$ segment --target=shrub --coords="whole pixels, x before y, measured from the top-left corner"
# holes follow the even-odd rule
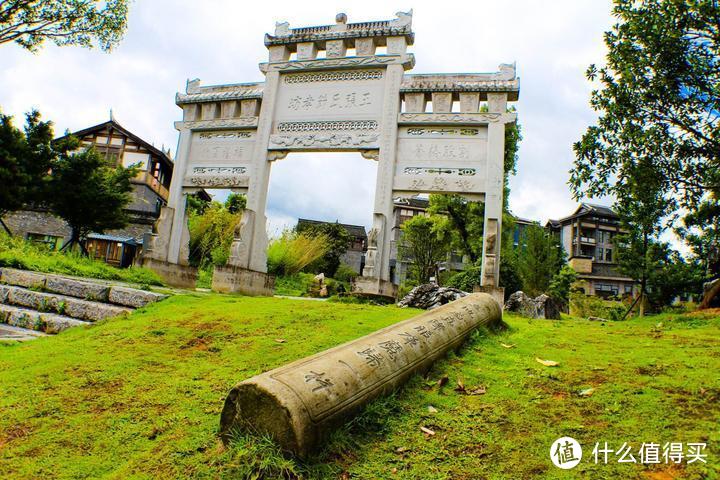
[[[574,316],[587,318],[593,316],[615,321],[621,320],[625,313],[626,307],[620,302],[605,300],[599,297],[586,295],[580,292],[571,292],[569,296],[570,310],[570,314]]]
[[[299,272],[308,265],[322,257],[327,251],[328,245],[326,236],[320,235],[311,236],[287,230],[279,237],[272,240],[268,246],[267,253],[267,260],[268,272],[275,275],[282,276],[293,275]]]
[[[189,220],[190,242],[190,263],[202,269],[212,266],[221,266],[226,264],[234,236],[235,229],[241,219],[241,213],[231,213],[218,202],[214,202],[200,214],[191,214]]]
[[[353,268],[346,264],[341,264],[338,268],[333,278],[339,281],[349,283],[359,276],[359,275]]]
[[[294,296],[307,296],[312,288],[314,281],[314,275],[312,274],[299,272],[293,275],[279,276],[275,278],[275,294],[279,295]]]
[[[476,285],[480,285],[481,277],[481,268],[473,266],[450,277],[446,283],[447,286],[459,289],[471,293]]]

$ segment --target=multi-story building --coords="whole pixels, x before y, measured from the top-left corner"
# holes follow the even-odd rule
[[[367,246],[368,237],[364,226],[344,224],[338,224],[346,230],[351,239],[350,245],[340,258],[341,262],[353,268],[360,275],[364,266],[364,256]],[[300,231],[307,226],[314,225],[332,223],[315,220],[305,219],[299,219],[296,229]]]
[[[587,284],[585,294],[607,297],[628,295],[633,293],[635,282],[618,271],[616,257],[615,237],[622,232],[618,215],[611,209],[605,206],[581,203],[573,214],[559,220],[549,220],[546,225],[547,229],[559,236],[559,240],[569,259],[569,264],[578,274],[578,278]]]
[[[168,190],[172,176],[173,166],[169,153],[157,148],[121,126],[115,119],[72,133],[72,135],[80,139],[83,149],[92,147],[105,157],[109,165],[137,165],[139,169],[137,176],[132,180],[133,189],[131,202],[126,209],[131,221],[125,228],[106,232],[102,234],[93,233],[89,235],[86,241],[86,247],[92,256],[118,266],[127,266],[133,263],[141,249],[143,235],[151,230],[162,206],[167,204]],[[3,220],[14,234],[45,244],[52,248],[57,248],[70,238],[70,229],[64,221],[51,213],[45,208],[37,206],[8,214]]]

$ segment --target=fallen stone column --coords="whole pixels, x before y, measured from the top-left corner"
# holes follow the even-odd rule
[[[361,338],[248,379],[236,385],[226,397],[220,423],[222,440],[227,443],[235,431],[249,431],[270,434],[283,449],[304,457],[322,442],[333,429],[376,397],[392,392],[405,383],[414,373],[426,370],[449,350],[458,347],[476,327],[499,324],[502,314],[499,304],[489,295],[484,293],[474,293],[448,304],[383,329]]]

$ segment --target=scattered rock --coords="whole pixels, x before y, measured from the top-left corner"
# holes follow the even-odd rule
[[[590,316],[589,318],[588,316],[588,321],[606,322],[609,321],[601,317],[594,316]]]
[[[521,291],[517,291],[510,296],[504,306],[504,310],[518,313],[522,316],[531,318],[552,319],[560,319],[560,307],[556,301],[547,295],[543,294],[533,299]]]
[[[396,304],[400,307],[409,307],[429,310],[451,302],[469,294],[456,288],[438,286],[437,284],[430,283],[417,286],[414,288],[401,300]]]

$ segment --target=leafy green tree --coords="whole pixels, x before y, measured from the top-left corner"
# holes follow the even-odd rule
[[[570,294],[573,285],[577,280],[577,274],[573,268],[568,265],[564,265],[559,272],[554,275],[551,280],[548,289],[548,294],[556,300],[566,307],[569,303]]]
[[[246,208],[247,200],[245,194],[231,193],[227,198],[225,202],[225,207],[230,213],[235,214],[239,213]]]
[[[658,240],[660,235],[666,228],[663,222],[670,200],[666,197],[662,187],[663,180],[652,159],[642,157],[633,161],[632,165],[628,165],[628,177],[625,181],[626,187],[618,197],[615,205],[624,233],[615,237],[616,251],[616,259],[621,272],[639,282],[639,293],[629,312],[639,300],[641,317],[644,313],[645,297],[648,292],[648,283],[653,271],[657,269],[662,258],[662,247]]]
[[[599,80],[601,87],[592,93],[590,104],[600,114],[596,125],[590,126],[574,147],[576,158],[570,181],[575,197],[611,195],[621,198],[626,190],[640,159],[651,164],[660,181],[658,187],[667,200],[666,215],[681,211],[693,211],[710,190],[720,185],[720,35],[718,31],[718,4],[716,0],[677,1],[673,0],[615,0],[613,12],[618,21],[611,31],[605,33],[605,41],[608,51],[606,65],[600,68],[590,65],[586,75],[592,81]]]
[[[447,259],[449,248],[449,243],[446,232],[438,223],[436,219],[422,215],[416,215],[401,225],[402,232],[398,249],[400,258],[411,263],[409,270],[411,278],[418,283],[427,283],[432,276],[437,277],[439,263]]]
[[[684,226],[678,229],[680,234],[691,247],[695,256],[698,260],[703,271],[703,280],[708,280],[720,277],[720,200],[720,188],[713,191],[711,195],[699,205],[697,209],[686,215],[684,219]],[[711,307],[712,300],[720,296],[720,282],[716,282],[714,286],[704,296],[699,306],[702,309]]]
[[[297,233],[312,237],[321,236],[326,238],[327,249],[323,256],[309,264],[305,269],[317,273],[323,273],[327,276],[332,278],[336,274],[341,262],[340,258],[348,249],[352,240],[345,227],[337,223],[324,223],[312,224],[306,223],[298,225]]]
[[[0,44],[14,42],[35,53],[47,39],[59,46],[74,45],[91,48],[96,45],[107,52],[122,39],[127,26],[128,0],[6,0],[0,2]]]
[[[53,211],[67,222],[71,229],[71,238],[62,248],[63,250],[76,244],[80,246],[83,253],[88,254],[82,243],[90,232],[102,233],[106,230],[121,228],[127,225],[129,219],[125,210],[131,199],[132,186],[130,181],[137,173],[137,168],[109,167],[104,158],[92,148],[78,153],[71,153],[81,146],[78,139],[72,137],[60,145],[58,159],[53,163],[49,189],[50,193],[48,201]]]
[[[22,132],[12,124],[12,117],[0,114],[0,186],[0,223],[9,234],[10,232],[1,217],[11,211],[17,210],[28,204],[41,202],[47,187],[48,173],[55,154],[52,145],[53,130],[51,122],[40,122],[40,115],[36,110],[26,115],[26,126]]]
[[[192,194],[186,196],[186,209],[189,215],[200,215],[204,214],[207,209],[211,204],[213,202],[201,198],[199,194]]]
[[[526,228],[517,253],[517,269],[523,284],[523,290],[527,295],[536,296],[548,292],[552,278],[557,274],[565,261],[559,244],[556,238],[537,225],[531,225]]]
[[[480,202],[470,201],[457,194],[430,194],[428,212],[432,215],[436,216],[437,228],[445,230],[450,241],[452,249],[470,258],[470,263],[475,264],[482,256],[482,244],[484,224],[484,204]]]

